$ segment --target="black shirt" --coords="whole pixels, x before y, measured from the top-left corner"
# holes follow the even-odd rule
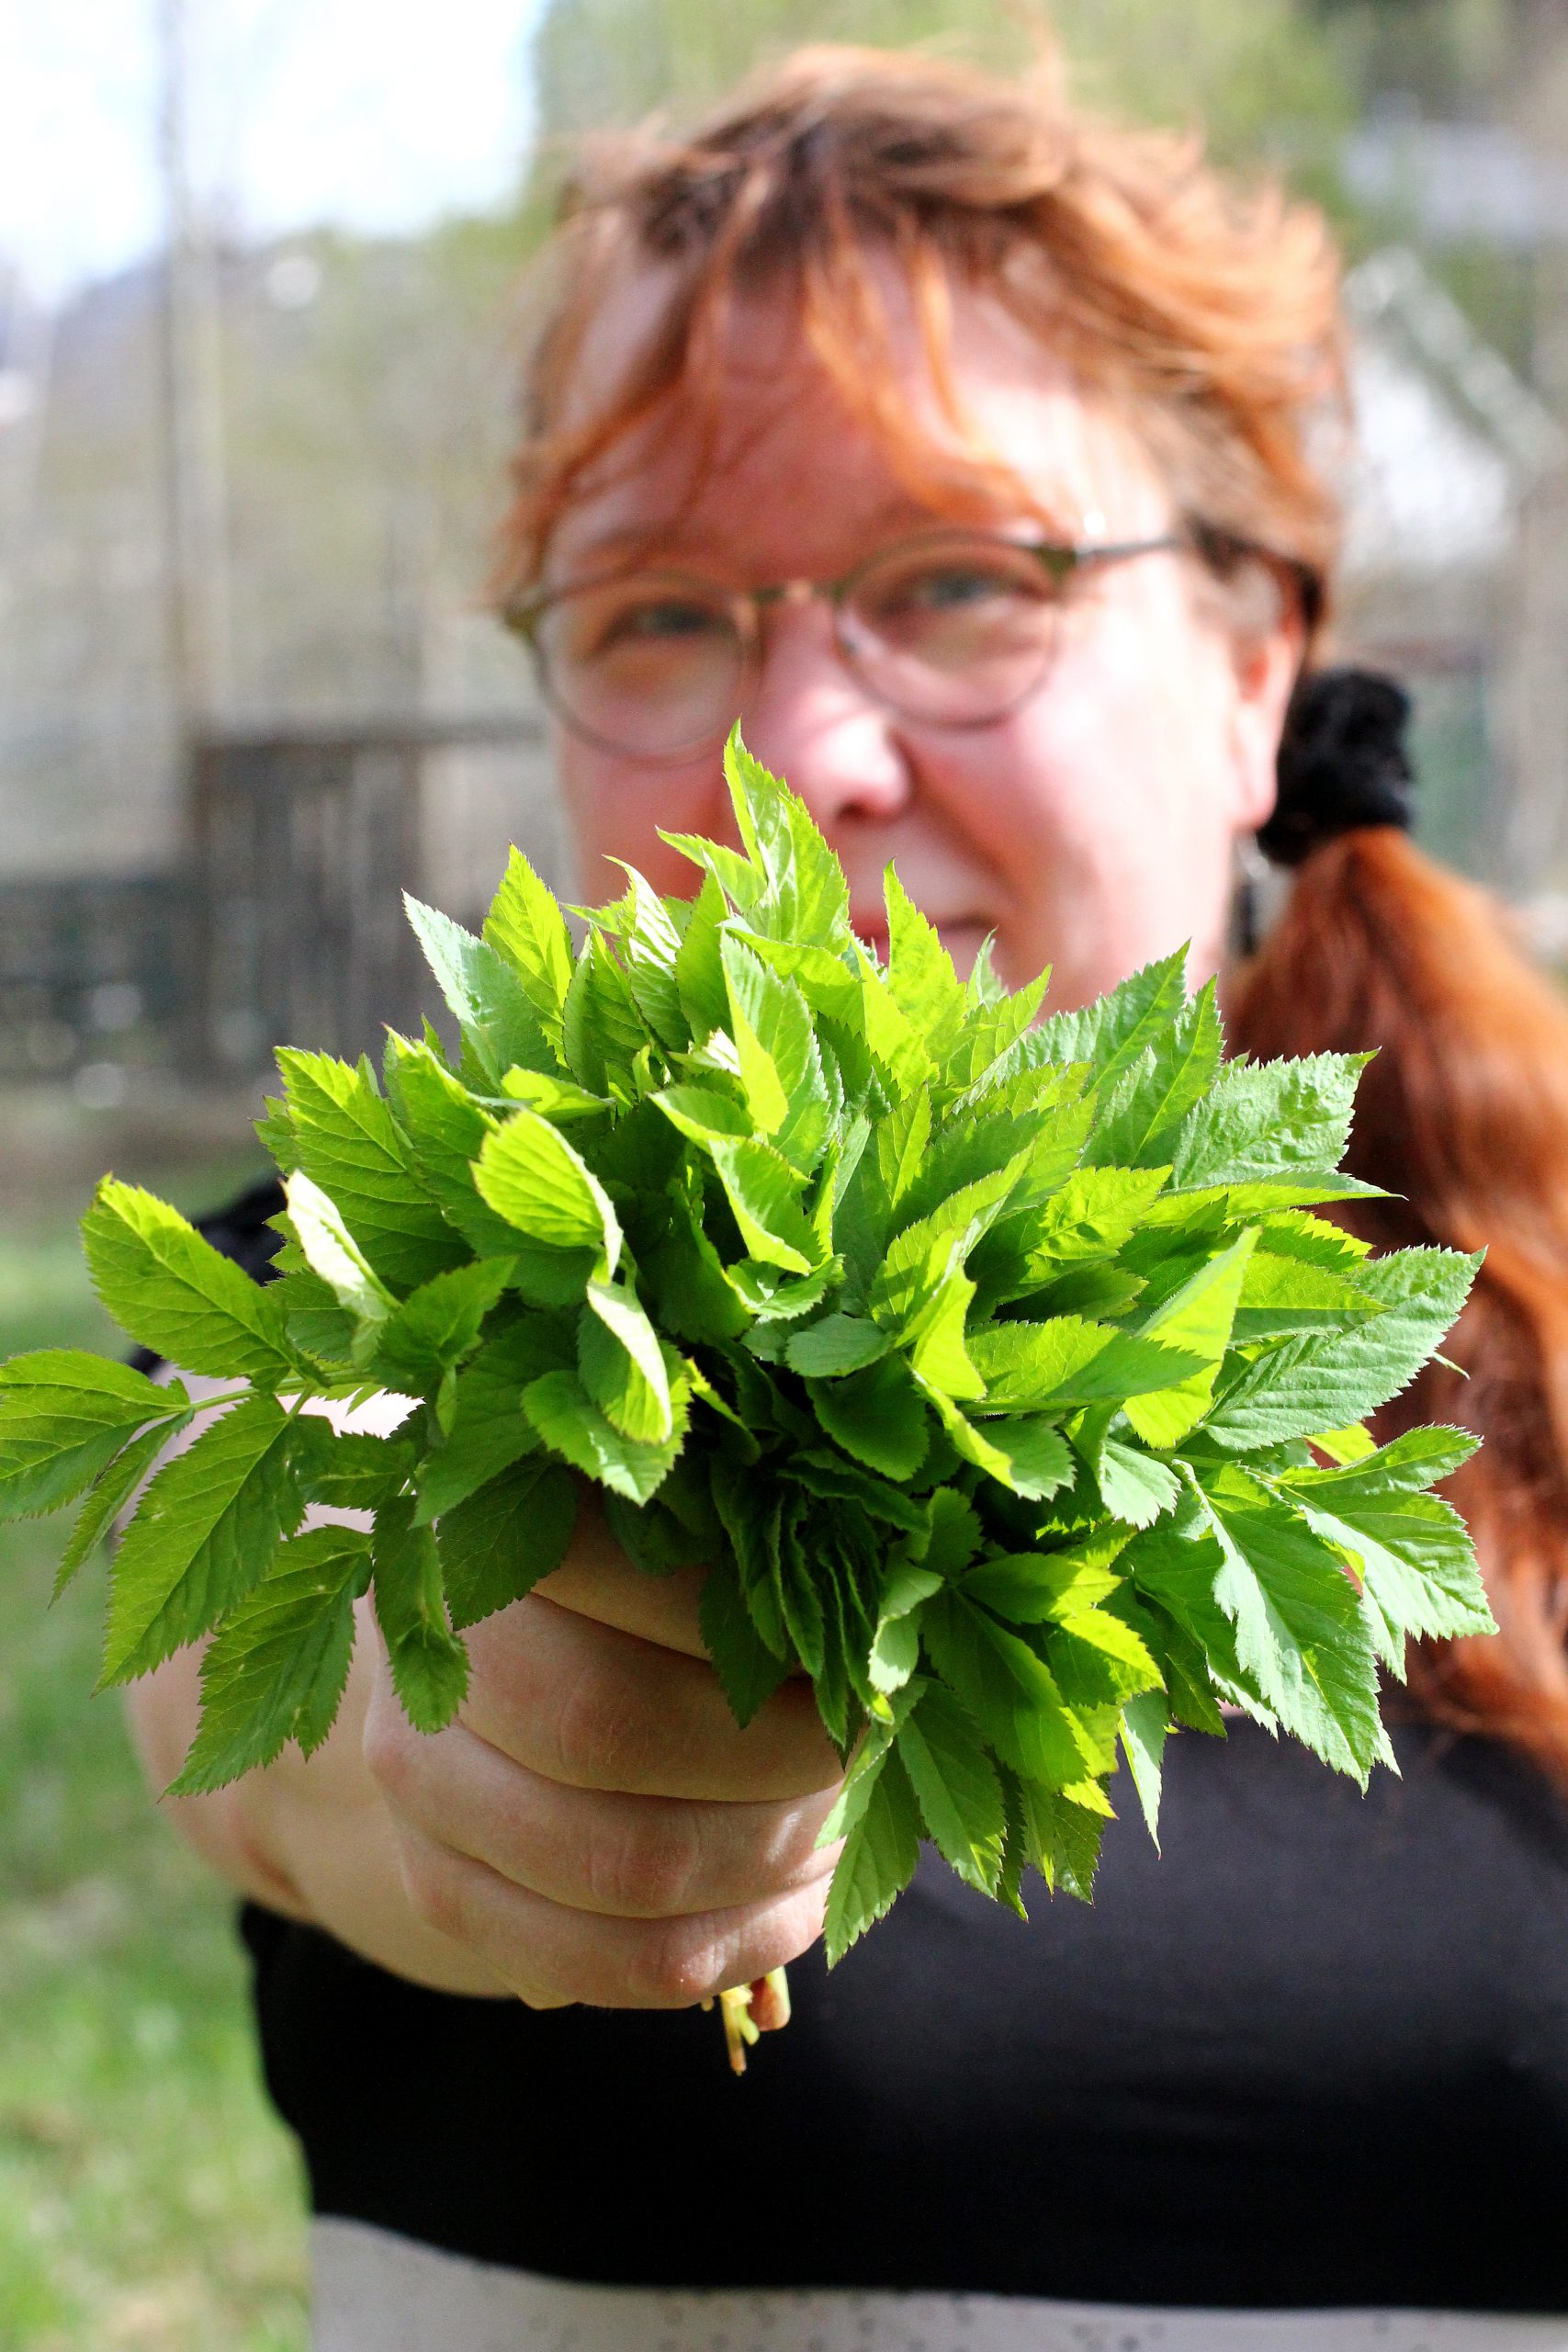
[[[529,2009],[423,1990],[351,1954],[325,1934],[247,1908],[268,2085],[303,2146],[318,2208],[492,2263],[614,2284],[928,2289],[1148,2304],[1568,2312],[1568,1804],[1534,1769],[1495,1744],[1396,1725],[1402,1780],[1380,1770],[1366,1797],[1301,1748],[1238,1721],[1224,1742],[1184,1734],[1168,1750],[1161,1857],[1130,1801],[1108,1835],[1093,1907],[1034,1890],[1028,1926],[960,1884],[928,1849],[911,1891],[829,1976],[817,1950],[790,1969],[795,2018],[732,2078],[714,2016]]]

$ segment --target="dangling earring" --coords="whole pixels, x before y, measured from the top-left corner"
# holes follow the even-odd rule
[[[1270,885],[1276,878],[1253,833],[1238,837],[1234,847],[1229,947],[1234,959],[1246,959],[1256,954],[1274,912]]]

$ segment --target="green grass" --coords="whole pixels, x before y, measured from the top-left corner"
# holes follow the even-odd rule
[[[51,1611],[47,1600],[67,1521],[0,1526],[0,2352],[300,2352],[306,2341],[303,2201],[297,2156],[262,2091],[231,1900],[156,1815],[130,1750],[118,1696],[92,1699],[106,1572],[100,1558]],[[0,1356],[43,1344],[120,1346],[86,1286],[71,1222],[80,1200],[43,1209],[36,1204],[0,1222]],[[156,1179],[185,1204],[218,1197],[254,1159]]]

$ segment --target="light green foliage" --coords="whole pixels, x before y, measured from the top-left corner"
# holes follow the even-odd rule
[[[800,804],[734,741],[727,763],[744,853],[685,843],[706,877],[694,901],[663,901],[634,873],[573,960],[558,909],[517,860],[479,941],[422,909],[415,921],[464,1034],[461,1058],[393,1038],[385,1094],[367,1068],[285,1054],[286,1110],[266,1125],[290,1176],[284,1282],[254,1293],[163,1204],[108,1182],[87,1220],[98,1289],[133,1334],[248,1391],[152,1480],[114,1566],[104,1679],[124,1679],[209,1631],[202,1725],[179,1786],[204,1789],[327,1732],[348,1667],[355,1593],[369,1589],[403,1705],[423,1730],[450,1721],[467,1682],[463,1631],[547,1575],[570,1540],[576,1472],[604,1488],[611,1524],[639,1569],[708,1564],[701,1623],[738,1717],[748,1721],[788,1671],[804,1671],[852,1773],[830,1829],[847,1838],[828,1914],[834,1959],[897,1896],[927,1836],[962,1877],[1017,1906],[1024,1868],[1086,1894],[1120,1766],[1153,1831],[1169,1726],[1222,1732],[1224,1702],[1294,1735],[1360,1782],[1388,1755],[1377,1690],[1412,1635],[1482,1632],[1491,1623],[1463,1527],[1431,1489],[1470,1450],[1462,1434],[1419,1430],[1379,1451],[1359,1425],[1419,1372],[1464,1302],[1473,1262],[1429,1249],[1375,1259],[1309,1208],[1356,1191],[1339,1170],[1359,1062],[1227,1065],[1212,989],[1186,1001],[1179,956],[1137,974],[1096,1007],[1036,1023],[1041,987],[1008,996],[983,966],[965,984],[890,874],[887,969],[850,937],[842,876]],[[191,1403],[99,1359],[53,1353],[0,1370],[0,1511],[50,1510],[88,1490],[73,1566]],[[392,1385],[416,1404],[394,1437],[337,1437],[300,1399],[349,1395]],[[375,1531],[298,1530],[309,1504],[370,1510]]]

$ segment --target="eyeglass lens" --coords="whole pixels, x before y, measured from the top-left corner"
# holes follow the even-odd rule
[[[1033,552],[998,540],[953,537],[894,548],[857,571],[838,600],[835,629],[841,653],[874,695],[912,718],[936,724],[972,725],[1003,715],[1034,687],[1049,660],[1061,587]],[[648,572],[588,585],[554,598],[542,616],[536,640],[547,689],[567,719],[606,745],[648,756],[668,755],[721,737],[742,709],[755,656],[754,606],[713,584],[675,573]]]

